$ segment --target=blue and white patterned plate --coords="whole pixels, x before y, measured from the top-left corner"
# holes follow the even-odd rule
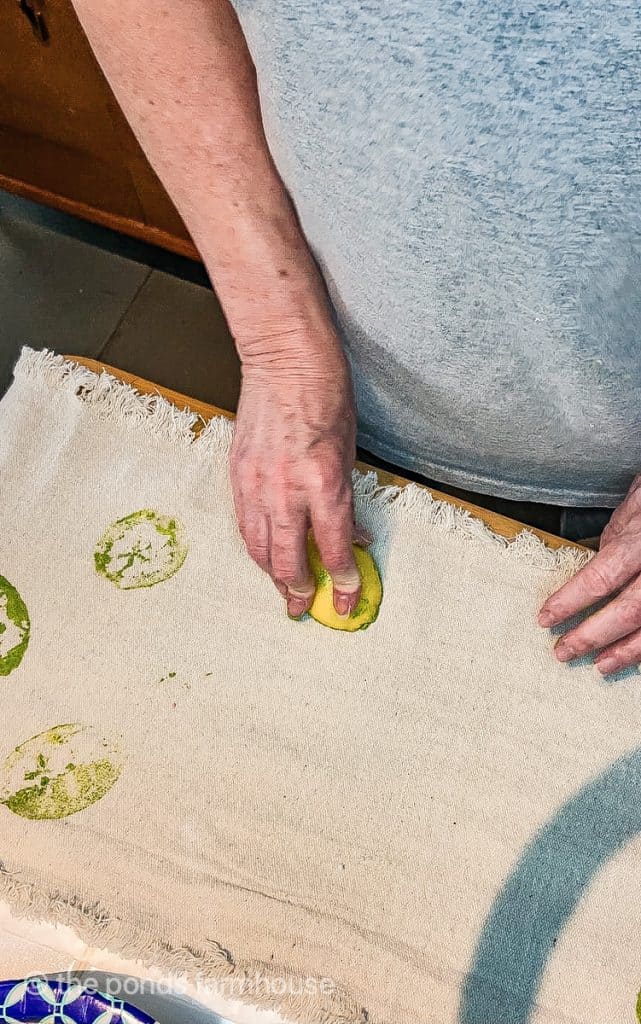
[[[71,984],[60,981],[52,981],[34,977],[21,980],[0,982],[0,1024],[81,1024],[158,1024],[150,1016],[119,1000],[91,989],[87,989],[80,984]]]

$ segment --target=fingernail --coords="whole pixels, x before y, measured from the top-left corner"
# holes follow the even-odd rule
[[[355,528],[354,537],[354,542],[360,546],[367,547],[373,542],[373,535],[365,528],[359,526]]]
[[[342,618],[348,618],[351,612],[353,605],[353,595],[340,594],[334,591],[334,607],[338,615]]]
[[[599,672],[603,675],[611,673],[617,669],[617,663],[615,659],[607,657],[594,662]]]
[[[558,643],[555,648],[555,655],[559,661],[564,662],[571,660],[574,656],[574,652],[572,648],[561,643]]]
[[[547,627],[553,624],[554,620],[554,615],[550,611],[546,610],[545,611],[541,611],[538,617],[538,621],[539,625],[543,627]]]
[[[298,619],[304,614],[307,609],[308,602],[306,600],[299,597],[290,597],[287,602],[287,611],[289,618]]]

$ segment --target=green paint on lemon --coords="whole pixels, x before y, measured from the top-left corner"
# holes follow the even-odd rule
[[[143,509],[128,515],[109,526],[98,542],[94,555],[94,561],[97,572],[108,579],[121,589],[132,589],[152,586],[173,576],[183,566],[188,550],[182,525],[173,517],[165,516],[149,509]]]
[[[90,728],[77,724],[68,723],[49,729],[23,742],[7,757],[0,769],[0,803],[19,816],[32,820],[48,820],[61,818],[82,811],[103,797],[117,781],[122,769],[115,749],[110,749],[107,757],[104,748],[107,742],[97,738]]]
[[[18,667],[28,646],[30,633],[30,622],[27,608],[15,587],[4,577],[0,575],[0,674],[5,676]]]

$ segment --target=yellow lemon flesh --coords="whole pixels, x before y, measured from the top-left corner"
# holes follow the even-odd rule
[[[309,613],[319,623],[333,629],[345,631],[355,631],[366,628],[376,619],[382,598],[383,589],[379,573],[373,558],[367,551],[357,545],[353,545],[354,556],[361,579],[361,597],[354,611],[347,617],[343,618],[336,612],[333,602],[333,583],[330,575],[323,565],[315,542],[310,538],[308,542],[308,553],[310,565],[316,584],[316,591]]]

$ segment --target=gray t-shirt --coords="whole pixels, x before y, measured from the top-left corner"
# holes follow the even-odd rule
[[[234,0],[258,73],[264,123],[270,148],[325,278],[352,366],[359,410],[360,444],[382,457],[436,479],[504,497],[583,505],[616,505],[641,467],[641,5],[635,0],[534,0],[527,4],[485,0]]]

